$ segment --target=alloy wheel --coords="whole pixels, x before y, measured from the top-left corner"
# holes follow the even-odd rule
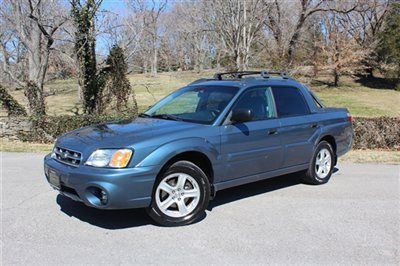
[[[195,179],[191,176],[187,174],[183,173],[174,173],[169,175],[162,179],[158,186],[156,190],[155,196],[157,207],[166,215],[171,217],[178,218],[184,217],[192,212],[197,206],[199,202],[200,198],[200,190],[199,185]]]
[[[316,157],[315,168],[315,172],[318,177],[322,179],[326,178],[328,175],[331,169],[332,163],[332,158],[331,154],[328,149],[324,148],[318,152],[318,153]]]

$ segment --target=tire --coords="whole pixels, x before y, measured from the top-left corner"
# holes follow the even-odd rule
[[[321,141],[316,148],[311,162],[309,168],[306,172],[303,178],[303,182],[314,185],[324,184],[328,182],[332,174],[335,163],[335,155],[332,147],[329,143],[325,141]]]
[[[164,226],[178,226],[190,224],[202,217],[208,205],[210,198],[210,185],[206,174],[196,165],[188,161],[178,161],[169,167],[156,181],[153,191],[151,204],[147,209],[149,216],[157,223]]]

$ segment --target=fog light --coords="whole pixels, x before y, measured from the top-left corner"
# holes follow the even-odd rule
[[[108,197],[106,192],[102,190],[101,189],[101,193],[100,200],[103,205],[106,205],[108,201]]]
[[[87,188],[85,194],[86,199],[92,204],[100,207],[105,205],[108,204],[108,193],[104,190],[101,188],[92,186]]]

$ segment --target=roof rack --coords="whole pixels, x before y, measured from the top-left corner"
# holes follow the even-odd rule
[[[271,71],[263,70],[261,71],[243,71],[231,72],[217,73],[214,75],[214,79],[217,80],[222,80],[222,77],[228,75],[229,75],[236,79],[240,79],[244,76],[253,75],[261,75],[261,77],[266,78],[270,78],[271,75],[278,75],[282,77],[283,79],[287,79],[291,78],[287,75],[287,73],[279,71]]]

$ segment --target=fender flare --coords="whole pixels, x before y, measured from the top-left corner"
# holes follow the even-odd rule
[[[173,141],[166,143],[160,146],[153,151],[137,164],[138,167],[159,166],[159,170],[171,159],[177,155],[186,152],[190,152],[190,151],[203,153],[210,160],[213,165],[217,160],[219,155],[219,151],[209,142],[205,139],[200,137],[190,137],[192,138],[187,138]]]

